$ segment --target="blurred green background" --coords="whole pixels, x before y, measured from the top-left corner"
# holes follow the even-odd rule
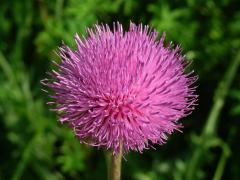
[[[113,21],[119,21],[124,24],[125,29],[128,27],[130,20],[134,22],[148,24],[155,28],[161,33],[166,32],[168,41],[181,44],[184,53],[189,61],[193,61],[192,65],[199,77],[197,92],[200,96],[199,105],[191,116],[182,119],[184,126],[183,133],[175,132],[164,146],[156,146],[156,150],[146,150],[143,154],[137,153],[129,153],[123,163],[122,179],[149,180],[176,180],[221,179],[240,180],[240,72],[238,68],[240,60],[240,6],[238,0],[156,0],[56,0],[49,1],[44,0],[0,0],[0,179],[47,180],[81,179],[104,180],[107,176],[106,152],[82,145],[75,139],[71,130],[57,122],[56,115],[48,110],[46,94],[41,91],[40,80],[46,77],[45,72],[52,68],[51,60],[56,60],[57,58],[54,52],[61,44],[62,40],[72,47],[75,47],[73,37],[75,33],[85,34],[85,27],[100,22],[112,24]]]

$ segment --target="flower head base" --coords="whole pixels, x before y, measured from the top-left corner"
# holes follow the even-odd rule
[[[54,101],[49,103],[56,104],[55,112],[56,110],[60,117],[60,122],[67,122],[74,131],[81,143],[86,143],[93,146],[105,147],[112,150],[114,154],[118,153],[121,143],[125,152],[132,150],[141,152],[153,144],[163,144],[167,139],[167,135],[171,134],[174,130],[178,130],[181,126],[179,119],[191,113],[194,108],[197,97],[195,94],[195,87],[191,87],[197,78],[193,73],[185,74],[184,70],[187,64],[184,58],[181,54],[179,46],[172,48],[171,45],[164,47],[164,42],[165,34],[161,37],[160,41],[156,41],[158,34],[156,31],[151,31],[148,26],[136,25],[131,22],[129,31],[124,32],[120,23],[113,26],[113,31],[106,25],[96,25],[95,28],[87,30],[89,36],[85,39],[80,39],[77,34],[75,38],[77,45],[77,50],[72,50],[65,45],[60,48],[59,53],[61,60],[57,71],[52,71],[50,79],[46,79],[41,82],[52,90],[51,96]]]

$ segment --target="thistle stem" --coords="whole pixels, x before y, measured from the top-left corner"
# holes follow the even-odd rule
[[[109,180],[120,180],[121,178],[121,168],[122,152],[122,144],[120,144],[120,148],[119,153],[114,155],[115,154],[111,154],[111,159],[109,165],[110,165],[109,168]]]

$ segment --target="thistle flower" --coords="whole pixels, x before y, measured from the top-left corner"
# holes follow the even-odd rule
[[[162,144],[166,142],[167,136],[175,130],[179,130],[182,126],[179,119],[191,113],[194,108],[198,96],[194,94],[196,88],[191,86],[198,78],[191,73],[184,73],[187,63],[182,55],[179,45],[174,48],[169,44],[166,48],[164,45],[165,33],[158,42],[157,39],[158,33],[147,26],[130,24],[129,30],[124,32],[121,24],[113,25],[113,31],[111,31],[108,25],[97,25],[93,28],[87,29],[88,37],[82,39],[76,34],[75,39],[77,46],[76,50],[72,50],[68,46],[64,45],[60,47],[58,53],[61,59],[61,63],[57,65],[58,69],[50,73],[50,79],[46,79],[41,82],[53,92],[49,94],[53,101],[48,104],[54,104],[61,123],[66,122],[73,130],[80,143],[85,143],[94,146],[102,147],[112,150],[114,154],[118,154],[121,144],[125,153],[131,150],[142,152],[145,149],[150,147],[154,144]]]

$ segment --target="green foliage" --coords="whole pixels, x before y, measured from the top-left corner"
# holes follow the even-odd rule
[[[70,129],[59,123],[56,116],[48,110],[46,94],[41,91],[40,79],[46,77],[45,72],[52,68],[51,61],[58,59],[54,53],[63,41],[74,48],[74,33],[85,34],[85,28],[91,26],[95,23],[111,23],[118,20],[127,27],[130,20],[149,24],[160,32],[167,32],[167,40],[171,40],[175,43],[180,43],[188,61],[194,61],[192,65],[199,75],[198,90],[200,97],[199,105],[194,113],[187,118],[183,119],[184,128],[183,133],[176,133],[172,135],[166,145],[147,151],[142,154],[132,153],[126,155],[127,161],[123,161],[123,179],[151,180],[168,179],[180,180],[189,179],[231,179],[236,180],[240,179],[239,169],[240,159],[239,135],[240,105],[240,74],[238,69],[240,58],[240,14],[237,0],[218,0],[208,1],[186,0],[175,0],[171,1],[163,0],[154,1],[134,0],[70,0],[36,1],[26,0],[22,1],[2,0],[0,4],[0,83],[0,154],[0,179],[49,179],[53,180],[70,179],[106,179],[106,161],[104,152],[80,144]]]

